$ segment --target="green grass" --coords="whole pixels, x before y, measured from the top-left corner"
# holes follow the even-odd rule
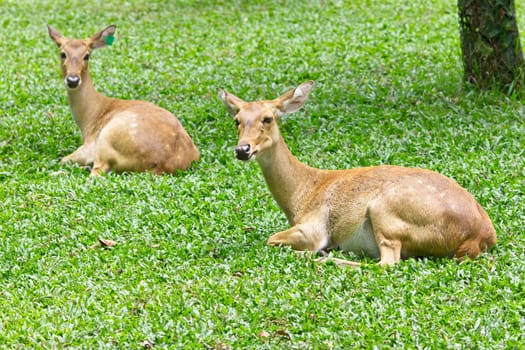
[[[427,1],[259,1],[70,1],[67,5],[49,1],[8,0],[0,3],[0,206],[0,348],[142,349],[153,343],[155,349],[349,349],[353,348],[522,349],[525,342],[525,209],[524,200],[525,98],[463,88],[456,2],[451,0]],[[407,260],[385,271],[371,263],[358,271],[317,264],[288,250],[264,246],[268,236],[289,226],[267,189],[258,165],[237,162],[232,151],[237,141],[234,124],[215,95],[219,86],[245,99],[274,98],[309,78],[318,84],[305,108],[283,121],[281,130],[294,155],[309,165],[331,169],[384,164],[431,168],[457,180],[485,206],[495,225],[499,238],[496,248],[476,260],[461,264],[448,260]],[[71,116],[59,72],[57,48],[47,35],[48,22],[69,37],[86,37],[112,23],[118,26],[115,45],[93,53],[91,73],[98,90],[113,97],[149,100],[175,113],[201,150],[201,161],[188,172],[170,176],[143,174],[110,175],[92,180],[83,169],[58,162],[80,145],[80,133]],[[517,1],[520,30],[525,34],[525,7]],[[96,247],[99,237],[117,241],[112,249]],[[355,259],[352,255],[335,253],[340,257]]]

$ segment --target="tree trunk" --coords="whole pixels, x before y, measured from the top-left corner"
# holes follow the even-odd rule
[[[524,74],[525,70],[523,54],[520,42],[515,12],[514,0],[458,0],[459,17],[461,36],[461,43],[464,66],[464,77],[466,82],[474,84],[482,89],[497,88],[513,91],[522,87],[524,82]]]

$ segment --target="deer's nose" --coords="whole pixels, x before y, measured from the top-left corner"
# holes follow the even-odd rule
[[[246,145],[241,145],[235,148],[235,156],[240,160],[247,160],[250,158],[251,150],[251,146],[248,144],[244,144]]]
[[[76,75],[69,75],[71,76],[67,76],[66,81],[67,86],[70,88],[75,88],[79,86],[80,82],[80,77]]]

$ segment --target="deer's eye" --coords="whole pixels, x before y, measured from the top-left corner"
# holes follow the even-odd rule
[[[262,122],[265,124],[268,124],[272,122],[273,121],[273,117],[265,117]]]
[[[239,127],[240,123],[241,122],[237,119],[234,120],[237,127]]]
[[[60,58],[63,60],[67,59],[66,58],[66,53],[62,52],[60,54]]]
[[[89,53],[88,55],[87,53],[84,57],[84,61],[88,61],[90,57]]]

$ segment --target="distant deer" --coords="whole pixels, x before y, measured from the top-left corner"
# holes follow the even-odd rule
[[[199,151],[181,124],[173,114],[148,102],[115,99],[104,96],[96,91],[91,81],[88,65],[89,58],[94,50],[112,44],[117,26],[111,25],[87,39],[68,39],[52,27],[48,26],[49,35],[55,42],[60,50],[61,66],[72,114],[82,133],[83,144],[76,151],[62,159],[61,163],[73,162],[83,166],[93,166],[90,175],[95,176],[109,171],[118,172],[130,171],[135,172],[150,171],[156,174],[171,173],[188,168],[192,162],[199,160]]]
[[[302,164],[289,151],[279,131],[278,122],[285,114],[295,112],[303,106],[314,84],[310,80],[276,99],[256,102],[247,102],[219,88],[219,96],[237,124],[239,140],[235,152],[237,158],[244,161],[257,160],[270,190],[292,227],[269,237],[268,244],[274,246],[289,246],[296,250],[321,251],[335,248],[378,259],[380,265],[390,265],[410,257],[454,257],[459,260],[475,257],[495,244],[496,236],[494,228],[486,212],[468,192],[451,179],[429,170],[384,165],[343,170],[320,170]],[[338,265],[360,266],[356,262],[334,259]]]

